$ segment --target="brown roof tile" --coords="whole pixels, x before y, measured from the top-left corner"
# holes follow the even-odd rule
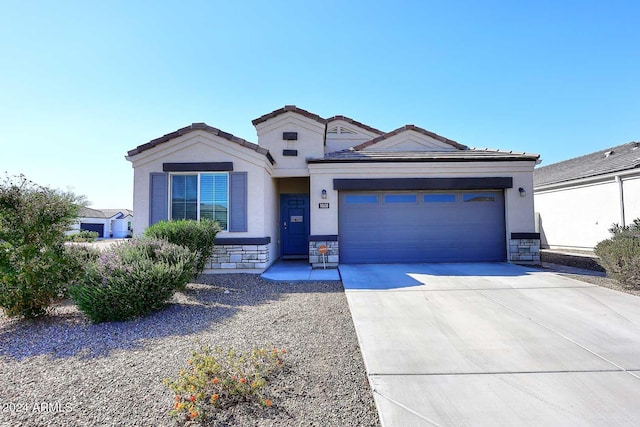
[[[289,112],[293,112],[317,121],[322,124],[326,124],[327,121],[318,115],[298,107],[294,105],[285,105],[284,107],[273,111],[253,120],[252,123],[255,126],[270,119],[282,114]]]
[[[468,147],[457,142],[446,138],[412,124],[408,124],[404,126],[382,135],[374,139],[354,147],[354,150],[358,151],[371,146],[379,142],[406,131],[412,130],[435,139],[442,142],[452,146],[460,150],[467,150]]]

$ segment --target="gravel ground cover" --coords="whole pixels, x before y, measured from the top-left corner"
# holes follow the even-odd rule
[[[68,301],[57,306],[50,317],[33,322],[18,321],[0,316],[0,426],[168,426],[185,424],[167,414],[173,402],[173,392],[161,383],[164,377],[175,377],[191,354],[201,344],[246,350],[267,344],[286,349],[285,370],[269,384],[268,392],[274,403],[271,409],[245,403],[218,414],[207,425],[222,426],[377,426],[379,422],[341,282],[276,283],[265,281],[254,275],[234,274],[230,275],[205,275],[176,296],[166,308],[147,317],[131,321],[93,325]]]
[[[614,279],[606,276],[606,273],[573,267],[555,263],[543,262],[542,265],[542,270],[552,271],[574,279],[619,291],[631,294],[636,296],[640,296],[640,289],[629,288],[624,286]]]

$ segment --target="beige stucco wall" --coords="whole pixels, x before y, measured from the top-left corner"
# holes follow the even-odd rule
[[[276,163],[273,172],[273,176],[280,177],[309,176],[306,158],[320,158],[324,156],[324,137],[325,125],[315,120],[291,112],[287,112],[260,124],[256,126],[257,133],[260,146],[269,150]],[[298,132],[298,139],[293,141],[283,140],[283,132]],[[292,150],[298,150],[298,156],[283,156],[283,149]]]
[[[157,146],[131,158],[134,169],[134,210],[135,214],[133,227],[136,235],[141,233],[149,226],[149,179],[151,172],[162,172],[164,162],[233,162],[234,171],[247,172],[248,186],[248,232],[220,232],[218,237],[270,237],[273,206],[271,198],[274,192],[273,183],[269,176],[271,166],[265,156],[247,148],[203,131],[195,131]]]
[[[544,247],[590,250],[599,242],[610,237],[609,230],[614,223],[621,224],[623,219],[620,200],[620,186],[613,175],[594,180],[568,186],[545,189],[537,189],[535,196],[535,210],[539,213],[540,219],[541,242]],[[624,218],[627,225],[635,218],[640,217],[640,176],[629,176],[621,175],[624,198]]]
[[[431,178],[454,177],[513,177],[513,188],[505,189],[505,205],[506,239],[513,232],[534,232],[533,188],[532,173],[534,162],[465,162],[455,163],[387,163],[381,164],[361,163],[335,164],[310,164],[311,180],[311,235],[338,235],[338,191],[333,189],[333,178],[353,179],[362,178]],[[317,206],[321,201],[330,203],[330,209],[321,209]],[[518,190],[521,186],[527,193],[526,197],[521,197]],[[327,190],[327,199],[321,199],[322,188]]]

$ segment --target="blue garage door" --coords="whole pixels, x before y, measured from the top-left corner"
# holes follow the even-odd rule
[[[82,230],[93,231],[98,233],[98,237],[102,238],[103,236],[104,238],[104,224],[86,223],[81,223],[80,225],[80,229]]]
[[[340,192],[339,211],[340,263],[449,262],[487,262],[502,261],[506,260],[504,205],[503,190],[489,191],[423,192]]]

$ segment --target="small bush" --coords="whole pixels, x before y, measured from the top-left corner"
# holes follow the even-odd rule
[[[81,199],[71,193],[67,193],[45,187],[39,186],[20,175],[16,177],[7,177],[0,184],[0,306],[8,316],[21,316],[32,318],[45,314],[51,304],[63,295],[66,285],[75,273],[70,267],[64,247],[65,231],[75,221]]]
[[[93,242],[97,240],[100,234],[94,231],[85,230],[81,230],[77,232],[66,236],[66,241],[77,242]]]
[[[183,288],[192,276],[196,256],[186,248],[156,239],[132,239],[112,246],[101,253],[97,259],[88,263],[84,273],[70,290],[72,298],[81,311],[87,315],[92,322],[97,323],[108,321],[120,321],[143,315],[162,307],[178,288]]]
[[[148,237],[166,240],[171,243],[186,247],[197,254],[197,260],[194,272],[194,275],[201,273],[204,269],[207,259],[211,256],[213,249],[216,236],[220,229],[218,222],[207,220],[196,221],[192,220],[173,220],[171,221],[162,221],[152,225],[146,229],[144,235]]]
[[[239,353],[232,349],[224,350],[218,347],[213,351],[207,346],[198,351],[194,351],[191,358],[187,361],[189,368],[182,370],[177,378],[173,380],[169,379],[162,381],[175,393],[173,409],[169,413],[190,420],[197,419],[201,421],[205,420],[208,413],[228,408],[241,402],[255,402],[265,406],[272,406],[272,400],[264,396],[264,389],[270,376],[276,371],[281,369],[283,365],[283,358],[287,351],[283,349],[265,347],[253,349],[249,352]]]
[[[612,237],[597,244],[594,250],[599,259],[600,263],[605,269],[609,275],[620,282],[623,286],[636,289],[640,288],[640,219],[635,219],[633,224],[626,226],[622,226],[614,225],[610,230]]]

